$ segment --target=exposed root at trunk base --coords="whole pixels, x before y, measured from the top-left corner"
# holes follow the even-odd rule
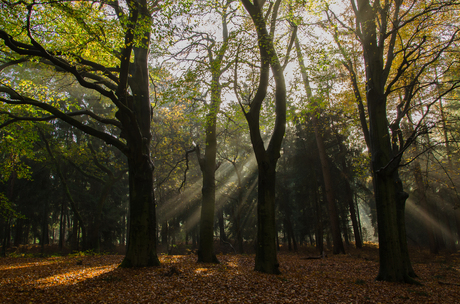
[[[218,260],[216,255],[215,254],[214,252],[212,255],[212,261],[210,262],[204,261],[203,256],[200,250],[198,250],[198,258],[197,262],[200,263],[209,263],[220,264],[220,261]]]
[[[125,257],[122,262],[118,267],[120,268],[124,268],[143,267],[156,267],[161,265],[160,261],[159,261],[158,257],[155,256],[150,258],[145,265],[134,265],[130,258]]]

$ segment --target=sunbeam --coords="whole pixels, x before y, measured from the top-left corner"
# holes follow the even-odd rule
[[[184,191],[174,196],[158,206],[157,213],[161,218],[159,222],[171,219],[181,214],[187,213],[185,221],[185,231],[194,227],[199,223],[200,219],[201,204],[193,204],[194,201],[199,201],[201,198],[202,182],[201,178],[192,183],[188,183]],[[222,185],[216,193],[216,211],[221,210],[227,202],[228,197],[236,196],[238,189],[238,176],[233,165],[229,163],[223,163],[216,174],[216,182]],[[245,187],[252,175],[257,169],[256,160],[254,156],[250,156],[240,168],[242,177],[241,182],[243,188],[249,188],[243,197],[243,202],[246,201],[248,196],[254,189],[257,184],[257,179],[250,184],[249,187]],[[248,221],[247,217],[251,214],[253,207],[245,211],[242,219],[242,224]]]
[[[430,225],[436,229],[438,229],[442,232],[443,236],[450,240],[455,241],[454,237],[445,225],[449,225],[449,223],[441,223],[436,220],[432,214],[425,210],[420,206],[416,204],[413,200],[409,198],[406,203],[406,211],[411,215],[412,215],[418,219],[425,223],[429,223]]]

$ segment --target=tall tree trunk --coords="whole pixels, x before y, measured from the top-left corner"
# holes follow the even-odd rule
[[[199,245],[198,262],[213,263],[217,263],[219,262],[214,252],[214,240],[213,233],[214,229],[215,207],[215,182],[216,160],[217,145],[216,136],[216,120],[213,122],[206,121],[208,125],[206,129],[206,143],[205,156],[200,161],[200,166],[202,169],[203,179],[201,217],[200,222],[200,236]]]
[[[273,9],[271,30],[269,35],[263,13],[263,2],[256,1],[252,3],[248,0],[241,0],[246,10],[250,15],[257,32],[259,50],[261,61],[259,84],[249,110],[245,115],[249,127],[252,146],[256,157],[258,168],[258,193],[257,216],[258,222],[255,267],[256,271],[272,274],[279,274],[279,264],[277,258],[276,243],[277,231],[275,221],[275,197],[276,165],[280,156],[281,144],[284,137],[286,125],[286,90],[283,70],[273,43],[274,27],[280,0],[276,1]],[[270,66],[275,80],[275,124],[272,135],[266,148],[260,132],[259,121],[261,108],[266,95],[269,82]]]
[[[217,212],[219,212],[218,220],[219,224],[219,230],[220,242],[221,244],[228,241],[227,238],[225,231],[225,223],[224,218],[223,209],[221,209]]]
[[[122,100],[132,100],[132,112],[117,112],[119,119],[130,128],[125,128],[128,148],[127,156],[129,176],[129,188],[130,200],[127,250],[124,260],[119,267],[135,267],[156,266],[160,264],[156,252],[157,235],[156,230],[156,217],[154,191],[155,180],[153,175],[154,169],[150,154],[151,130],[151,109],[149,91],[148,49],[150,41],[150,33],[146,32],[141,42],[142,48],[133,48],[134,58],[131,69],[132,75],[128,82],[132,92],[132,97],[125,97],[126,90],[121,87],[118,94]],[[143,17],[142,22],[149,22],[150,18],[146,1],[142,0],[139,4],[139,15]],[[135,122],[131,118],[133,113],[136,117]]]
[[[398,168],[402,155],[397,148],[397,142],[392,142],[388,126],[387,111],[387,96],[385,89],[392,61],[394,43],[390,41],[387,62],[384,63],[385,38],[376,27],[380,14],[388,13],[389,6],[380,10],[371,6],[370,0],[358,0],[357,5],[353,2],[354,10],[358,24],[361,37],[361,42],[366,70],[366,92],[369,121],[369,148],[371,156],[371,163],[378,222],[380,267],[377,280],[396,282],[414,282],[415,273],[412,268],[407,247],[405,221],[405,204],[408,194],[403,191],[403,186],[398,173]],[[397,131],[400,125],[393,123],[392,130]],[[392,41],[396,40],[396,31],[390,35]],[[402,2],[397,2],[395,7],[397,11]],[[384,19],[385,27],[389,21]],[[393,27],[398,27],[397,20]]]
[[[320,200],[317,189],[319,189],[317,181],[316,174],[315,175],[313,179],[315,187],[314,188],[312,192],[313,196],[313,201],[315,205],[316,224],[315,235],[316,247],[320,255],[321,254],[322,254],[324,250],[324,233],[322,209],[321,207]]]
[[[221,89],[220,78],[222,74],[222,69],[223,59],[228,47],[227,12],[227,6],[224,5],[222,13],[222,27],[223,43],[214,58],[212,48],[215,44],[211,44],[208,50],[209,68],[212,76],[211,85],[211,101],[206,120],[206,144],[204,158],[199,155],[199,149],[197,152],[203,177],[201,218],[200,221],[200,237],[198,261],[208,263],[217,263],[219,262],[214,252],[214,243],[213,234],[215,210],[215,172],[217,169],[216,163],[217,145],[217,115],[219,111],[221,103]]]
[[[376,89],[368,91],[368,99],[370,130],[370,135],[374,188],[376,204],[378,225],[380,266],[377,280],[396,282],[413,282],[412,277],[415,277],[410,261],[407,246],[405,226],[405,204],[408,194],[404,192],[401,180],[400,180],[397,167],[393,166],[387,166],[393,161],[389,140],[390,136],[387,128],[386,111],[386,102],[381,100],[386,98],[382,95],[375,94]]]
[[[349,210],[352,223],[353,230],[355,242],[355,247],[359,249],[360,248],[362,248],[363,242],[362,244],[362,239],[359,227],[358,220],[355,208],[355,205],[353,197],[354,196],[350,184],[348,180],[345,180],[345,182],[346,192]]]

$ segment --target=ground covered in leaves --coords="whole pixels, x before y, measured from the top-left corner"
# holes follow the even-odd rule
[[[423,286],[378,282],[374,280],[378,271],[377,252],[375,248],[366,248],[360,251],[354,251],[346,255],[329,256],[323,259],[304,259],[311,254],[307,252],[292,254],[283,252],[279,256],[281,275],[268,275],[254,272],[254,255],[217,255],[221,263],[211,265],[196,263],[196,255],[160,255],[162,266],[154,268],[122,269],[117,268],[123,257],[119,255],[105,255],[53,257],[44,258],[12,257],[0,258],[0,303],[304,303],[308,302],[325,303],[460,303],[460,254],[433,256],[420,251],[413,260],[414,268]]]

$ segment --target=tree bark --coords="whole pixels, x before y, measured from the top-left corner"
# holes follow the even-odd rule
[[[276,236],[277,232],[275,220],[275,181],[276,179],[275,164],[266,163],[265,166],[259,166],[257,217],[258,218],[255,269],[257,271],[272,274],[279,274],[279,264],[277,258]]]
[[[199,247],[198,262],[215,263],[219,262],[214,252],[214,244],[213,233],[215,213],[215,191],[216,193],[215,179],[217,147],[217,115],[220,109],[221,101],[221,87],[220,80],[223,70],[222,64],[224,56],[227,50],[228,46],[227,13],[227,6],[225,5],[222,12],[222,28],[223,43],[214,57],[212,48],[215,46],[214,40],[208,48],[209,69],[212,75],[211,86],[211,100],[205,123],[206,127],[206,144],[204,157],[202,160],[198,150],[198,156],[203,177],[201,218],[200,221],[200,240]]]
[[[274,23],[276,19],[277,8],[275,8],[272,17],[272,29],[270,34],[268,33],[262,7],[263,2],[255,1],[253,5],[249,0],[242,0],[243,5],[251,17],[257,31],[259,51],[261,56],[260,78],[257,91],[252,101],[249,112],[244,113],[249,126],[251,141],[258,165],[258,195],[257,214],[258,222],[255,267],[256,271],[272,274],[280,274],[276,244],[277,231],[275,221],[275,197],[276,165],[280,156],[281,144],[285,134],[286,114],[286,90],[283,69],[279,61],[277,53],[274,47],[273,39]],[[275,80],[275,111],[276,115],[273,133],[266,149],[259,128],[259,121],[261,106],[266,96],[269,79],[270,66]],[[277,0],[274,7],[278,7],[281,1]]]
[[[129,230],[126,255],[120,267],[134,267],[157,266],[160,264],[156,254],[156,226],[155,203],[153,192],[154,190],[153,166],[149,156],[146,155],[139,159],[134,159],[128,158],[130,191]]]
[[[407,247],[405,224],[405,204],[408,194],[403,191],[403,186],[397,169],[401,159],[401,154],[393,150],[388,126],[387,113],[387,96],[385,90],[392,58],[394,43],[390,40],[389,53],[386,64],[383,58],[386,32],[377,32],[377,21],[380,15],[388,12],[388,6],[380,10],[372,6],[368,0],[359,0],[356,7],[354,0],[352,3],[356,16],[366,69],[366,76],[367,86],[366,93],[369,118],[369,148],[371,156],[371,164],[377,213],[379,240],[379,246],[380,266],[377,280],[396,282],[407,282],[414,283],[415,274],[411,265]],[[395,40],[396,34],[392,33],[390,37]],[[397,2],[397,11],[402,2]],[[393,27],[398,27],[397,20]],[[394,148],[397,143],[392,143]]]
[[[130,131],[127,135],[128,152],[127,154],[129,175],[130,197],[128,243],[126,255],[120,267],[135,267],[156,266],[160,264],[156,252],[156,243],[157,239],[156,228],[156,217],[154,191],[155,184],[153,175],[154,167],[150,155],[150,149],[151,133],[150,129],[151,119],[151,109],[149,95],[148,46],[150,39],[149,33],[145,33],[142,43],[148,47],[142,48],[134,48],[134,62],[132,63],[134,72],[129,82],[132,91],[133,109],[137,119],[132,122],[127,117],[121,118],[131,125]],[[147,9],[144,1],[143,9]]]

